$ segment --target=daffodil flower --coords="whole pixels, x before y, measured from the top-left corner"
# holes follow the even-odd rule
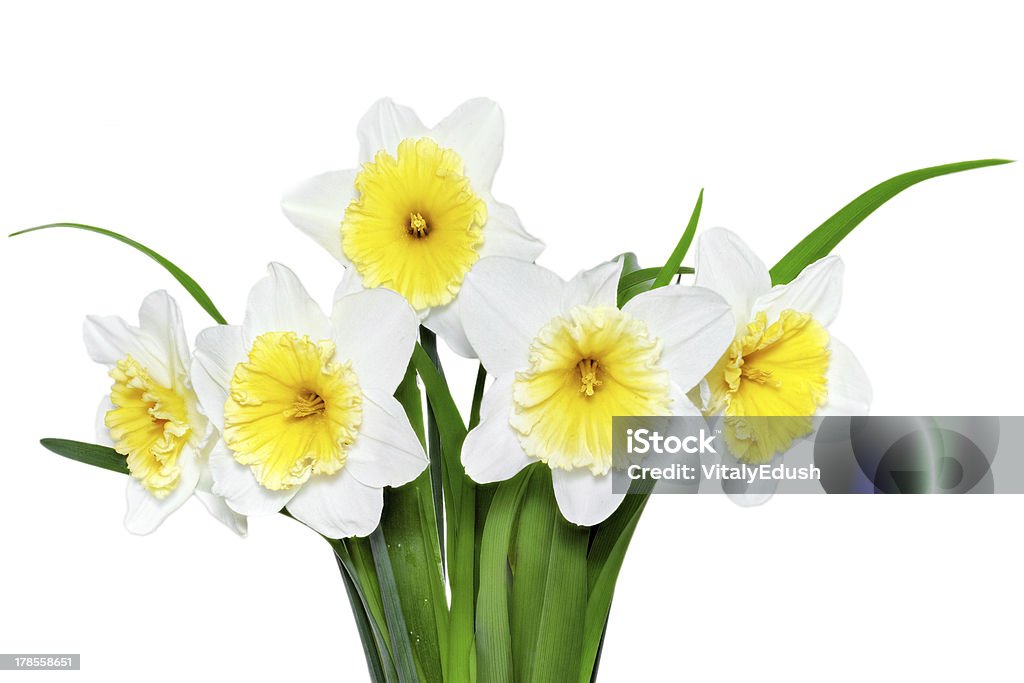
[[[479,98],[463,104],[433,128],[427,128],[412,110],[385,99],[375,103],[358,124],[360,169],[325,173],[300,184],[286,195],[281,205],[288,219],[344,264],[353,266],[365,288],[387,287],[403,295],[417,311],[425,326],[440,335],[457,354],[473,358],[473,349],[466,338],[455,301],[468,271],[479,258],[498,255],[531,262],[543,251],[543,244],[525,232],[514,209],[495,201],[489,192],[503,151],[504,117],[496,102]]]
[[[415,313],[402,298],[390,290],[361,290],[349,272],[337,289],[331,315],[327,317],[289,268],[271,263],[268,275],[251,289],[243,325],[221,325],[202,331],[197,339],[193,375],[202,407],[223,437],[210,455],[215,489],[236,512],[249,515],[274,513],[286,507],[290,514],[325,536],[336,538],[368,535],[378,525],[383,507],[383,486],[399,486],[413,480],[428,465],[424,451],[394,393],[405,373],[416,339],[419,324]]]
[[[794,440],[811,432],[813,415],[866,415],[871,401],[871,387],[864,371],[850,350],[827,331],[837,314],[841,298],[843,265],[838,256],[828,256],[809,265],[791,283],[773,287],[767,267],[736,234],[721,228],[704,232],[697,243],[696,284],[718,292],[732,307],[737,323],[734,340],[706,379],[704,412],[725,417],[727,445],[738,461],[760,464],[768,462],[789,448]]]
[[[131,326],[119,317],[88,316],[84,326],[85,344],[91,359],[108,367],[113,383],[110,394],[102,400],[97,417],[97,440],[125,456],[130,475],[127,491],[126,527],[134,534],[149,534],[194,494],[214,516],[240,535],[246,534],[246,519],[227,507],[223,499],[211,493],[211,481],[207,460],[215,437],[199,407],[189,376],[189,350],[177,304],[165,291],[156,291],[145,298],[139,311],[139,327]]]
[[[701,415],[683,392],[701,381],[733,339],[734,321],[730,308],[719,295],[699,287],[664,287],[635,297],[620,310],[615,306],[621,263],[607,263],[579,274],[569,282],[538,266],[507,258],[486,258],[477,263],[467,277],[460,302],[468,338],[494,382],[483,398],[480,424],[466,437],[462,459],[468,475],[480,484],[505,480],[532,463],[543,462],[551,469],[555,496],[563,516],[573,523],[590,526],[605,520],[625,496],[612,491],[612,429],[612,416]]]

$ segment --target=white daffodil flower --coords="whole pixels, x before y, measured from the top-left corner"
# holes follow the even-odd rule
[[[562,514],[572,523],[590,526],[607,519],[626,495],[612,491],[612,416],[701,415],[684,393],[706,375],[732,340],[735,325],[729,306],[716,293],[697,287],[665,287],[636,296],[619,311],[615,301],[622,263],[607,263],[579,274],[568,283],[543,267],[507,258],[485,258],[476,264],[466,279],[460,301],[467,336],[494,382],[483,398],[481,422],[466,438],[461,459],[470,477],[481,484],[510,478],[531,463],[544,462],[551,469],[555,496]]]
[[[827,331],[839,311],[842,287],[843,265],[838,256],[828,256],[809,265],[791,283],[773,287],[768,268],[737,235],[721,228],[704,232],[697,242],[696,284],[719,293],[732,307],[737,323],[733,342],[707,378],[704,409],[707,415],[724,415],[726,443],[738,461],[757,464],[768,463],[812,430],[812,415],[866,415],[871,401],[871,386],[863,369],[849,349]]]
[[[291,190],[281,204],[288,219],[344,264],[353,266],[365,288],[387,287],[405,296],[428,328],[438,334],[456,353],[473,358],[455,303],[466,274],[479,258],[498,255],[531,262],[541,253],[544,244],[524,231],[514,210],[491,197],[491,186],[502,155],[504,130],[503,112],[495,102],[485,99],[468,100],[432,129],[426,127],[412,110],[385,98],[375,103],[357,125],[360,169],[331,172],[314,177]]]
[[[164,291],[156,291],[145,298],[139,311],[139,327],[130,326],[119,317],[88,316],[84,325],[85,346],[93,360],[109,367],[113,384],[110,394],[103,399],[97,417],[97,440],[126,456],[130,477],[127,489],[128,508],[125,523],[130,533],[149,534],[194,494],[216,518],[240,535],[246,534],[246,519],[227,507],[223,499],[213,494],[207,460],[215,437],[205,416],[200,412],[189,374],[190,361],[187,341],[177,303]]]
[[[197,339],[193,375],[201,405],[223,438],[210,455],[215,489],[235,511],[248,515],[275,513],[286,507],[290,514],[325,536],[336,538],[368,535],[378,526],[383,506],[383,487],[404,485],[420,474],[427,465],[426,455],[402,408],[393,395],[404,375],[416,341],[419,320],[403,298],[388,290],[361,290],[350,275],[338,286],[331,316],[326,316],[290,269],[271,263],[268,275],[252,288],[242,326],[223,325],[203,330]]]

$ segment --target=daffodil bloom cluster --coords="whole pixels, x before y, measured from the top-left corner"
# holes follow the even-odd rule
[[[384,98],[357,123],[358,168],[321,174],[294,187],[281,202],[286,218],[338,260],[333,296],[315,299],[292,270],[275,262],[251,289],[242,319],[229,325],[195,281],[154,252],[116,233],[79,224],[61,224],[117,237],[157,259],[216,321],[189,342],[177,303],[163,290],[145,297],[135,326],[115,317],[87,317],[85,348],[109,375],[97,419],[97,444],[44,439],[51,451],[127,475],[127,528],[149,534],[194,494],[220,522],[244,536],[250,517],[285,513],[329,540],[349,593],[374,681],[593,680],[619,565],[651,489],[619,491],[611,483],[617,469],[626,469],[614,446],[612,418],[689,416],[721,424],[726,447],[721,463],[763,464],[781,459],[817,415],[865,415],[871,404],[871,385],[853,354],[829,330],[839,310],[844,265],[831,251],[841,230],[823,225],[770,270],[737,235],[719,228],[697,233],[693,269],[682,265],[699,221],[700,200],[672,258],[641,270],[630,255],[586,267],[568,280],[535,263],[544,245],[524,230],[515,211],[490,194],[505,139],[503,113],[493,101],[473,99],[430,128],[410,109]],[[469,416],[461,415],[437,354],[436,335],[461,357],[480,360]],[[1002,162],[989,160],[922,170],[926,177]],[[763,502],[772,490],[728,492],[744,504]],[[845,234],[875,207],[858,204]],[[885,201],[883,191],[855,201]]]

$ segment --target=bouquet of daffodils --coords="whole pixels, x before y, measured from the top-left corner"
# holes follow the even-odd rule
[[[595,681],[616,578],[653,486],[639,480],[626,492],[612,490],[612,416],[799,417],[785,430],[732,429],[728,441],[731,456],[740,462],[768,463],[809,430],[809,417],[822,414],[861,415],[869,409],[871,386],[853,354],[827,331],[839,308],[844,264],[831,250],[878,206],[910,186],[927,178],[1006,162],[994,159],[950,164],[903,174],[870,189],[816,228],[770,269],[731,231],[697,231],[702,193],[674,251],[655,267],[642,268],[630,253],[565,278],[534,263],[544,245],[522,227],[515,211],[490,195],[503,144],[503,113],[491,100],[468,101],[431,129],[410,109],[382,99],[358,122],[359,167],[315,176],[284,196],[287,219],[337,258],[339,285],[326,307],[309,296],[296,272],[276,262],[251,290],[244,319],[228,323],[195,280],[160,254],[116,232],[73,222],[38,226],[78,228],[112,237],[148,255],[166,269],[216,322],[189,343],[175,299],[162,290],[143,298],[136,325],[117,317],[88,316],[83,332],[89,356],[109,369],[111,384],[97,415],[96,443],[45,438],[42,445],[60,455],[127,475],[127,528],[147,534],[194,495],[215,518],[244,536],[249,516],[283,513],[316,532],[330,544],[350,601],[373,682]],[[438,359],[437,336],[459,356],[480,362],[476,381],[469,415],[460,414]]]

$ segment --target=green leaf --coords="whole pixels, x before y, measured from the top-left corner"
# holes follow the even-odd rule
[[[617,304],[620,308],[637,295],[651,289],[655,278],[662,270],[662,268],[647,268],[638,270],[622,276],[618,286],[618,300]],[[681,267],[676,270],[676,275],[694,274],[694,269],[690,267]]]
[[[378,527],[368,538],[380,587],[386,623],[392,646],[392,652],[398,677],[399,683],[418,683],[419,679],[417,672],[403,610],[400,596],[395,579],[387,545],[382,529]]]
[[[440,434],[435,416],[428,403],[427,410],[427,450],[429,461],[429,471],[435,510],[439,512],[436,517],[437,534],[442,563],[442,568],[445,561],[445,549],[446,541],[444,525],[443,504],[444,485],[443,458],[441,453]],[[421,344],[443,380],[444,375],[436,345],[436,334],[421,325],[420,330]],[[410,369],[413,373],[413,384],[415,388],[415,368],[410,364]],[[417,388],[415,397],[419,402],[419,392]]]
[[[492,499],[484,530],[480,553],[480,576],[476,620],[476,640],[478,673],[481,681],[510,683],[514,680],[513,657],[508,601],[510,582],[508,557],[511,537],[518,510],[534,468],[527,468],[511,479],[500,483]]]
[[[41,230],[56,228],[72,228],[96,233],[110,237],[134,248],[151,258],[166,269],[186,290],[207,313],[219,324],[226,324],[226,320],[220,313],[204,290],[198,284],[195,280],[166,258],[146,246],[120,234],[106,229],[77,223],[55,223],[35,227],[11,233],[8,237],[13,237]]]
[[[699,194],[688,224],[675,248],[669,258],[656,277],[651,289],[658,288],[667,285],[676,274],[693,240],[701,211],[703,198],[703,188]]]
[[[552,509],[549,562],[544,587],[543,605],[536,637],[532,664],[525,681],[571,681],[578,678],[581,669],[588,581],[587,551],[591,530],[570,523],[558,512],[551,486],[546,486],[545,490]]]
[[[543,610],[551,549],[551,541],[554,521],[560,514],[552,497],[550,472],[544,464],[533,465],[549,471],[537,473],[531,480],[521,507],[512,552],[513,578],[511,604],[512,642],[515,670],[522,676],[533,669],[536,650],[535,645]]]
[[[383,659],[376,640],[381,634],[375,632],[375,627],[372,623],[367,611],[358,586],[341,556],[335,551],[335,556],[351,607],[363,648],[368,669],[373,683],[387,683],[398,676],[389,677],[385,672]],[[388,654],[387,661],[393,667]]]
[[[1005,164],[1012,161],[1000,159],[987,159],[955,163],[926,168],[902,174],[877,185],[865,192],[841,209],[802,240],[771,269],[772,284],[784,284],[790,282],[808,265],[824,257],[859,224],[880,206],[904,190],[922,181],[940,176],[989,166]]]
[[[388,543],[388,550],[396,586],[403,599],[402,606],[417,669],[425,681],[443,680],[446,664],[447,609],[437,519],[442,511],[436,510],[429,472],[425,471],[415,480],[403,486],[386,490],[381,526]],[[395,394],[422,444],[423,438],[422,403],[414,369],[411,364]]]
[[[45,448],[57,454],[70,459],[97,467],[124,474],[129,474],[125,456],[118,454],[114,449],[104,446],[64,439],[52,438],[43,438],[40,442]]]
[[[421,345],[417,344],[413,353],[412,361],[425,387],[430,408],[436,418],[441,438],[444,480],[448,485],[450,496],[446,501],[449,510],[459,510],[464,485],[464,469],[461,463],[461,449],[467,430],[445,380]],[[457,524],[449,515],[449,525]]]
[[[334,550],[338,564],[344,575],[348,577],[359,599],[360,606],[367,618],[374,642],[374,648],[379,655],[386,683],[398,683],[398,678],[393,659],[377,581],[368,542],[362,538],[354,538],[343,540],[335,540],[324,537]],[[283,509],[282,514],[294,519],[287,511]],[[352,604],[353,610],[356,611],[356,605]]]
[[[587,603],[579,683],[589,683],[596,667],[616,583],[621,566],[633,534],[648,500],[654,482],[650,480],[638,480],[631,485],[629,493],[614,514],[595,528],[587,562],[588,566],[589,598]]]

